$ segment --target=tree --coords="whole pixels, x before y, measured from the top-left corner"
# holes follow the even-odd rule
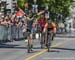
[[[37,3],[39,8],[49,6],[49,11],[50,11],[54,14],[64,14],[64,15],[66,18],[69,14],[69,8],[71,4],[71,0],[37,0],[37,1],[36,5]],[[33,3],[33,0],[18,0],[18,5],[23,8],[24,7],[24,3],[27,1],[30,5],[30,7]]]
[[[20,8],[24,9],[24,5],[27,0],[18,0],[17,3]]]
[[[43,0],[44,2],[45,7],[46,5],[49,6],[49,10],[53,12],[54,13],[61,13],[66,15],[64,16],[68,16],[69,14],[69,8],[71,4],[70,0]]]

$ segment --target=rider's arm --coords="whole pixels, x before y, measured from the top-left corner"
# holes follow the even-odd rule
[[[46,32],[46,30],[48,27],[48,23],[46,23],[44,27],[43,32]]]
[[[20,11],[24,14],[26,13],[19,7],[18,7]]]
[[[56,28],[55,29],[54,27],[53,32],[56,33]]]
[[[53,28],[53,32],[56,33],[56,24],[54,23],[52,23]]]

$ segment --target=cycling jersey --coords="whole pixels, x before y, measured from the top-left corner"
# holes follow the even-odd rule
[[[33,24],[33,20],[29,21],[28,19],[27,24],[27,31],[30,32],[31,32],[32,26]]]
[[[49,31],[52,30],[55,34],[56,32],[56,24],[52,22],[51,24],[46,23],[43,30],[44,30],[45,33],[46,29]]]
[[[39,20],[38,23],[38,29],[41,31],[43,31],[44,26],[46,23],[46,21],[44,20]]]

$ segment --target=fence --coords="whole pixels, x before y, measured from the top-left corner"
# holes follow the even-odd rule
[[[22,38],[23,38],[22,29],[22,27],[18,27],[14,25],[15,26],[9,25],[9,27],[3,26],[5,25],[0,25],[0,41],[5,41],[10,40],[11,41],[15,39],[19,39],[18,40]]]

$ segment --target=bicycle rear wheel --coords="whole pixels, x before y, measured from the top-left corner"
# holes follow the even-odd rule
[[[29,31],[27,37],[28,41],[27,48],[27,52],[30,53],[32,48],[31,49],[30,38],[30,33]]]
[[[45,35],[43,33],[41,36],[41,48],[43,49],[45,46],[44,47],[45,43]]]
[[[30,44],[28,39],[28,53],[30,53],[30,48],[31,50]]]
[[[47,35],[47,45],[46,45],[49,53],[51,45],[52,36],[52,32],[48,32],[50,33]]]
[[[48,44],[47,49],[48,47],[48,53],[50,51],[51,41],[52,40],[48,39]]]

